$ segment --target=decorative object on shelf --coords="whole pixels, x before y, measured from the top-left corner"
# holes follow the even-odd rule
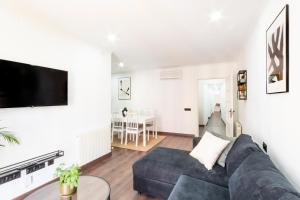
[[[78,185],[78,181],[80,173],[80,167],[77,165],[72,165],[71,167],[67,168],[64,167],[64,164],[61,164],[56,170],[56,175],[59,179],[60,187],[60,192],[61,196],[69,196],[76,192]]]
[[[123,77],[125,78],[121,78],[117,81],[119,81],[118,86],[119,84],[118,95],[119,100],[130,100],[131,98],[131,78],[129,77]]]
[[[287,4],[275,19],[267,30],[266,35],[266,41],[267,45],[266,54],[267,58],[266,59],[266,94],[280,93],[289,92],[289,8]]]
[[[238,93],[238,99],[241,100],[247,100],[247,70],[240,70],[238,73],[237,77]]]
[[[128,110],[125,106],[122,111],[122,116],[124,117],[128,116],[127,115]]]
[[[19,139],[8,131],[5,131],[5,127],[1,127],[3,128],[0,128],[0,140],[1,138],[5,141],[10,144],[20,144],[20,143]],[[4,147],[6,145],[0,144],[0,147]]]

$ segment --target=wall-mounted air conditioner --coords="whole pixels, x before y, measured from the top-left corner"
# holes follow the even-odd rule
[[[162,70],[160,73],[160,78],[161,80],[174,79],[182,79],[182,70],[180,69],[170,69],[168,70]]]

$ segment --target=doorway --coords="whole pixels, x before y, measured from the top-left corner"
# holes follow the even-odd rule
[[[198,80],[198,113],[199,135],[203,134],[203,129],[204,125],[206,130],[222,135],[226,135],[226,122],[227,116],[226,108],[227,110],[226,89],[226,79],[208,79],[206,80]]]

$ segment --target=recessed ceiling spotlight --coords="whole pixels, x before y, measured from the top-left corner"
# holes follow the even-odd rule
[[[212,12],[211,12],[210,16],[209,14],[210,20],[211,22],[215,22],[220,21],[223,17],[223,15],[221,11],[217,10]]]
[[[124,63],[122,62],[120,62],[119,65],[120,68],[123,68],[124,67]]]
[[[107,39],[108,41],[112,43],[116,42],[118,38],[117,37],[115,34],[108,34]]]

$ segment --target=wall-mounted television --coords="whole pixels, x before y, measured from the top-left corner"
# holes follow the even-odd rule
[[[64,105],[68,105],[68,72],[60,70],[36,66],[15,62],[3,60],[0,60],[0,108],[25,107],[47,106]]]

